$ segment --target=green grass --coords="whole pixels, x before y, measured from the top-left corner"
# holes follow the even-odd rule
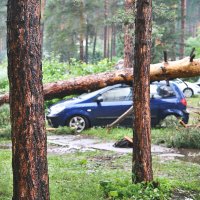
[[[50,183],[50,192],[52,200],[60,199],[63,200],[98,200],[105,199],[105,187],[103,190],[99,183],[111,183],[110,188],[115,188],[115,191],[120,192],[120,191],[127,192],[126,187],[119,186],[127,182],[127,186],[131,187],[131,154],[117,154],[112,152],[96,151],[97,152],[74,153],[63,155],[54,155],[52,154],[48,156],[48,163]],[[161,162],[158,157],[153,157],[154,179],[160,182],[161,186],[166,187],[161,190],[167,193],[168,190],[180,190],[191,196],[200,193],[200,181],[199,177],[200,165],[175,160],[173,161],[169,161]],[[11,159],[11,151],[5,150],[0,150],[0,200],[7,200],[12,198],[12,182]],[[153,194],[151,191],[145,193],[147,194],[155,195],[155,190]],[[142,195],[135,191],[135,196]],[[116,192],[110,192],[111,196],[116,194]],[[192,199],[200,200],[197,196]],[[152,200],[145,197],[142,199]],[[165,198],[157,198],[161,200]],[[129,199],[128,197],[123,199]]]

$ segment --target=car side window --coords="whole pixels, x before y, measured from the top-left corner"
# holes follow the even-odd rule
[[[122,88],[115,88],[111,90],[107,91],[106,92],[102,94],[103,100],[103,102],[107,102],[120,101],[128,101],[132,100],[132,92],[130,87],[126,87]]]
[[[150,94],[152,98],[164,98],[171,97],[175,96],[175,94],[172,88],[169,86],[161,84],[157,84],[155,85],[151,85],[150,88]]]

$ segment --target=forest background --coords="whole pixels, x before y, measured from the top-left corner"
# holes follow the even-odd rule
[[[95,63],[105,58],[110,61],[115,61],[123,58],[124,54],[124,27],[133,20],[134,15],[125,13],[124,5],[124,1],[120,0],[106,0],[102,1],[94,0],[47,0],[43,8],[44,14],[42,17],[42,28],[44,28],[43,47],[43,59],[51,59],[58,58],[58,62],[64,62],[73,63],[76,59],[86,63]],[[200,54],[200,34],[199,30],[200,22],[200,0],[186,0],[186,6],[183,7],[180,0],[170,0],[166,1],[162,0],[153,0],[153,24],[152,47],[152,63],[156,63],[163,60],[163,50],[167,50],[168,52],[169,59],[176,60],[185,56],[188,55],[192,47],[196,48],[197,58]],[[3,62],[6,58],[6,30],[7,0],[1,0],[0,5],[0,62]],[[185,9],[184,34],[183,33],[181,22],[181,13]],[[184,54],[182,55],[181,51],[182,41],[184,41]]]

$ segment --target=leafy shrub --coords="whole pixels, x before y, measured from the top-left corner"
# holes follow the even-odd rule
[[[195,148],[200,149],[200,136],[199,129],[197,128],[189,128],[187,129],[181,129],[177,130],[177,133],[171,138],[170,142],[173,147],[182,148]]]
[[[120,180],[118,179],[114,181],[116,182],[105,181],[101,181],[100,183],[101,189],[102,189],[105,196],[107,198],[115,200],[123,199],[144,200],[165,200],[169,199],[171,188],[171,186],[166,182],[168,181],[161,181],[160,183],[156,182],[144,183],[133,184],[128,180]]]
[[[153,129],[152,132],[152,137],[153,143],[158,144],[164,144],[168,147],[185,148],[195,148],[200,149],[200,138],[199,129],[197,128],[184,128],[180,127],[178,128],[171,128],[157,129]]]
[[[45,59],[43,62],[43,79],[44,83],[51,82],[59,80],[63,80],[69,78],[78,76],[91,74],[98,73],[110,70],[114,64],[114,62],[111,62],[106,59],[100,61],[96,64],[87,64],[72,58],[69,62],[69,63],[60,62],[59,59],[59,57],[53,57],[50,59]]]
[[[0,107],[0,127],[3,128],[10,126],[10,112],[9,105],[4,105]]]

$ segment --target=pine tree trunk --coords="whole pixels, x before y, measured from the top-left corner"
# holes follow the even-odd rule
[[[78,77],[67,80],[59,81],[48,83],[44,85],[44,94],[45,100],[57,98],[62,98],[67,95],[76,94],[80,94],[89,91],[93,91],[101,88],[110,85],[121,83],[125,83],[130,84],[133,80],[133,68],[125,68],[122,70],[116,70],[102,73],[83,76]],[[194,59],[191,63],[189,57],[177,61],[173,61],[166,63],[162,63],[152,64],[150,68],[150,77],[151,81],[168,80],[178,78],[186,78],[200,76],[200,59]],[[9,103],[9,93],[0,96],[0,106],[6,103]]]
[[[84,43],[83,45],[84,39],[84,33],[83,35],[84,29],[84,5],[82,0],[80,2],[80,36],[79,40],[80,44],[79,43],[80,47],[80,61],[84,61]]]
[[[86,29],[86,40],[85,53],[85,63],[88,63],[88,47],[89,33],[89,26],[88,22],[89,23],[87,18]]]
[[[127,68],[133,68],[134,52],[133,47],[134,49],[133,39],[134,23],[132,22],[127,21],[124,27],[124,67]],[[135,0],[125,0],[125,11],[128,18],[132,16],[133,19],[134,14],[135,4]]]
[[[47,141],[45,129],[45,124],[43,92],[42,81],[41,58],[41,42],[40,19],[40,0],[17,0],[19,1],[8,0],[7,38],[8,54],[8,72],[10,88],[11,127],[12,137],[12,156],[13,178],[13,200],[25,199],[34,200],[45,200],[49,199],[48,177],[47,162]]]
[[[93,50],[92,59],[93,63],[94,63],[96,51],[96,47],[97,35],[97,31],[95,28],[95,33],[93,45]]]
[[[180,49],[180,58],[181,60],[184,56],[185,47],[184,49],[185,46],[185,34],[186,18],[186,0],[181,0],[181,34]]]
[[[133,84],[134,98],[133,96],[134,104],[134,139],[133,156],[132,181],[136,183],[146,181],[144,182],[148,182],[153,180],[152,164],[151,151],[151,128],[150,105],[150,63],[151,55],[150,51],[151,47],[152,16],[152,0],[141,0],[136,2],[136,8],[135,31],[135,53],[134,58],[135,62],[134,67],[134,79]]]
[[[112,48],[112,56],[114,56],[115,58],[116,54],[116,27],[114,23],[112,27],[113,36],[111,37],[113,37]]]
[[[106,24],[105,24],[104,27],[104,58],[107,58],[107,37],[108,33],[106,32],[108,32],[108,28]],[[106,23],[108,14],[108,9],[107,11],[108,7],[108,0],[104,0],[104,17],[105,23]]]
[[[44,35],[43,37],[44,33],[44,15],[46,3],[46,0],[41,0],[41,27],[40,25],[41,29],[41,46],[43,50],[43,39]]]

